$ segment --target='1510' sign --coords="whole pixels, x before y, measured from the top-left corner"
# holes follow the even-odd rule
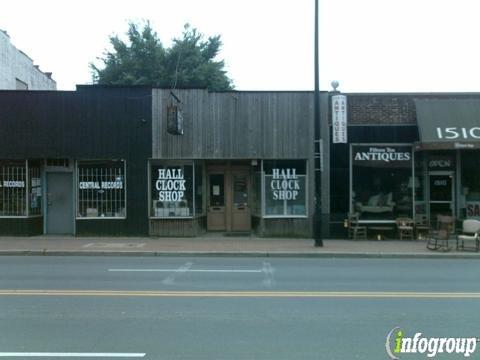
[[[480,139],[480,127],[473,127],[469,128],[463,127],[448,127],[446,128],[436,127],[438,139],[460,139],[458,140],[465,139]]]

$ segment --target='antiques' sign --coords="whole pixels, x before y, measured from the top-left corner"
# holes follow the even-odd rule
[[[292,168],[292,169],[286,168],[288,169],[272,168],[272,179],[270,185],[273,195],[273,200],[296,200],[300,190],[299,179],[296,173],[296,169]]]
[[[412,158],[411,148],[404,146],[352,146],[353,158],[354,163],[358,165],[368,162],[395,163],[404,162],[410,162]]]
[[[347,97],[344,95],[336,95],[332,97],[332,123],[333,143],[347,143]]]
[[[158,177],[155,183],[156,190],[158,191],[158,200],[168,202],[176,202],[182,200],[186,191],[184,175],[182,169],[158,169]]]

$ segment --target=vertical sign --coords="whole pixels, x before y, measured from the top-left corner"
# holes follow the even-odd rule
[[[344,95],[333,95],[332,98],[332,117],[333,139],[333,143],[347,143],[347,97]]]

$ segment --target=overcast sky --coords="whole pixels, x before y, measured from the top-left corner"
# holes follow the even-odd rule
[[[8,32],[14,45],[29,55],[42,70],[52,72],[60,90],[73,90],[76,84],[92,83],[89,64],[102,54],[109,44],[108,35],[126,33],[128,20],[148,19],[164,44],[168,46],[172,38],[180,35],[186,21],[207,36],[220,34],[224,44],[220,56],[226,62],[228,74],[233,79],[236,90],[312,90],[314,86],[313,71],[314,0],[137,0],[133,1],[117,0],[1,0],[0,28]],[[320,0],[320,77],[322,90],[331,90],[331,80],[340,81],[340,90],[346,92],[403,92],[480,91],[480,20],[480,0]]]

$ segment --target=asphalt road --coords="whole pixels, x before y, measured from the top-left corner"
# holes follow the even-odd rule
[[[387,333],[397,325],[410,335],[420,332],[428,337],[480,337],[480,288],[478,260],[430,259],[348,259],[265,258],[95,257],[25,257],[0,257],[0,357],[16,359],[29,358],[80,358],[210,359],[387,359],[385,344]],[[402,354],[401,359],[426,359],[426,355]],[[461,354],[444,356],[439,359],[464,358]]]

